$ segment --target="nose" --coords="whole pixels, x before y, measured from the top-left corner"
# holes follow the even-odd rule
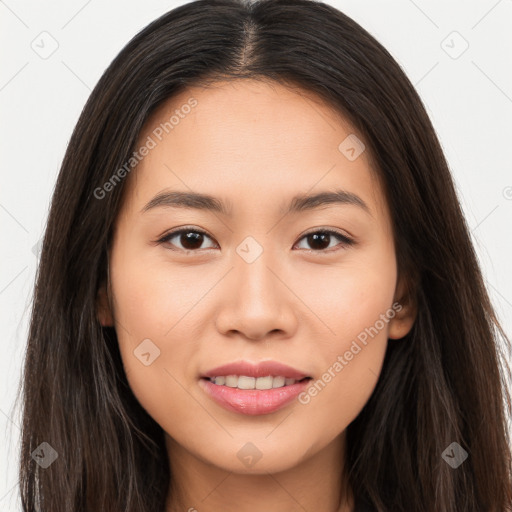
[[[222,284],[222,296],[220,310],[216,320],[218,332],[231,337],[238,335],[254,341],[272,338],[288,338],[293,336],[297,328],[297,317],[299,301],[292,291],[294,283],[287,283],[291,278],[287,275],[283,265],[277,264],[275,259],[270,258],[265,251],[254,262],[248,263],[237,255],[231,272],[227,275]]]

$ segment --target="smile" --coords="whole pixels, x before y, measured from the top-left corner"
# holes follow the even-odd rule
[[[257,389],[258,390],[267,390],[289,386],[308,378],[308,377],[301,379],[287,378],[283,376],[274,376],[254,377],[242,375],[228,375],[224,376],[210,377],[209,380],[216,385],[247,390]]]
[[[270,376],[257,378],[244,376],[230,375],[226,376],[214,377],[216,382],[212,382],[212,378],[199,378],[199,384],[208,397],[226,410],[246,415],[260,415],[269,414],[280,410],[295,400],[299,394],[305,390],[311,378],[306,377],[299,381],[278,376],[274,377]],[[255,388],[257,383],[261,388]],[[222,385],[222,378],[225,382]],[[285,384],[287,379],[289,383]]]

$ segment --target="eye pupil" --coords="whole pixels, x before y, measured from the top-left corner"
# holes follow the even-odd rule
[[[172,246],[177,247],[177,250],[185,251],[188,256],[194,253],[198,253],[205,240],[211,237],[200,230],[190,229],[183,229],[172,232],[158,241],[161,243],[167,243]],[[341,241],[340,246],[345,247],[352,245],[354,242],[348,238],[336,232],[328,230],[320,230],[315,232],[311,232],[303,236],[300,240],[305,240],[310,250],[320,254],[324,253],[329,254],[334,251],[326,251],[329,247],[333,237]],[[171,241],[175,239],[175,244]]]
[[[203,241],[203,234],[196,232],[184,232],[181,234],[180,241],[181,243],[186,250],[194,250],[201,246]]]
[[[327,233],[314,233],[309,235],[308,236],[308,241],[314,250],[315,249],[322,250],[329,246],[330,241],[330,237],[331,235]],[[319,243],[320,240],[320,246],[316,246],[314,245]]]

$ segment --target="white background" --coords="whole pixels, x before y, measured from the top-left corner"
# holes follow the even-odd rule
[[[5,512],[19,510],[17,473],[20,412],[14,405],[26,343],[29,309],[37,261],[34,248],[42,235],[52,192],[67,143],[86,99],[106,67],[132,36],[154,19],[176,6],[187,2],[73,0],[48,2],[0,0],[0,46],[3,50],[0,71],[0,158],[1,177],[0,200],[0,322],[2,350],[0,361],[0,430],[3,435],[0,445],[0,509]],[[382,43],[401,65],[422,98],[439,136],[452,171],[493,302],[508,335],[512,334],[512,132],[512,0],[434,1],[419,0],[369,1],[328,1],[351,17]],[[32,47],[51,49],[53,44],[59,48],[45,60]],[[464,39],[469,46],[461,55],[455,58],[465,46]]]

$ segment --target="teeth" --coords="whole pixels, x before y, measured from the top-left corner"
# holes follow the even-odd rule
[[[238,381],[238,377],[233,375],[230,375],[225,377],[225,385],[229,387],[237,387]]]
[[[286,378],[283,376],[268,376],[255,378],[247,376],[228,375],[209,378],[211,379],[209,380],[217,385],[224,385],[232,388],[236,388],[246,390],[256,389],[261,390],[265,390],[287,386],[294,384],[298,380],[291,378]]]
[[[283,387],[285,384],[285,377],[277,376],[273,379],[272,387],[275,388]]]
[[[268,376],[264,377],[260,377],[255,380],[255,389],[262,390],[270,389],[273,388],[273,382],[274,378],[271,376]]]

